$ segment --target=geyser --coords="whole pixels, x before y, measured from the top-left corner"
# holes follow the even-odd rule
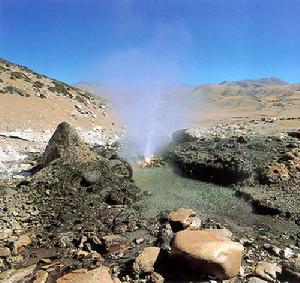
[[[188,31],[181,24],[167,25],[159,24],[152,34],[149,34],[149,40],[140,44],[134,48],[123,49],[107,54],[101,62],[97,71],[99,75],[99,82],[102,88],[99,94],[112,102],[126,129],[127,134],[134,142],[136,149],[136,154],[142,154],[145,156],[158,153],[161,147],[169,141],[168,137],[172,132],[186,125],[187,117],[185,114],[186,110],[184,99],[178,99],[178,95],[182,94],[182,90],[189,90],[178,83],[183,76],[182,72],[185,59],[185,52],[190,43],[190,39]],[[127,154],[130,148],[126,148]]]

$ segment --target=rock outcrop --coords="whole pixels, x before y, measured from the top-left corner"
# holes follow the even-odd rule
[[[185,230],[177,233],[174,239],[172,250],[172,256],[174,260],[179,261],[186,265],[194,271],[204,273],[220,279],[227,279],[236,276],[240,271],[243,248],[240,244],[232,241],[213,232],[203,231],[191,231]]]
[[[42,158],[41,165],[44,167],[50,164],[54,160],[59,158],[64,159],[72,159],[77,162],[86,160],[87,161],[96,160],[96,155],[91,150],[81,139],[77,133],[74,128],[72,128],[68,123],[64,122],[59,124],[56,130],[53,135],[49,141]]]

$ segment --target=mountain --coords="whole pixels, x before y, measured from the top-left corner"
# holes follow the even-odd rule
[[[113,128],[116,121],[111,110],[103,99],[88,92],[38,73],[27,68],[10,62],[0,58],[0,131],[17,130],[29,128],[39,131],[55,128],[58,123],[65,121],[77,127],[86,128],[91,128],[94,126],[99,126],[109,128]]]
[[[295,117],[299,117],[300,101],[300,84],[290,84],[278,78],[270,77],[272,78],[264,78],[256,80],[246,80],[229,82],[225,81],[219,84],[207,84],[198,86],[193,89],[193,93],[202,97],[205,105],[205,110],[202,116],[209,117],[253,117],[272,116]]]
[[[253,79],[247,79],[239,81],[225,81],[218,84],[205,84],[194,87],[183,85],[172,88],[173,96],[169,103],[174,104],[174,99],[180,102],[179,104],[188,109],[187,113],[190,126],[195,126],[212,121],[252,118],[259,118],[267,116],[284,117],[298,117],[300,106],[300,84],[290,84],[276,77]],[[108,90],[102,85],[95,83],[82,82],[74,85],[82,90],[86,90],[99,95],[104,95],[108,100],[110,95]]]

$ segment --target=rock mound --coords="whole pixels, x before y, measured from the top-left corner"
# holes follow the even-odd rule
[[[88,146],[84,143],[75,130],[72,126],[65,122],[62,122],[57,128],[53,135],[49,141],[43,155],[41,163],[43,167],[47,166],[51,162],[56,159],[60,158],[67,159],[71,159],[80,161],[87,160],[96,159],[95,155]]]

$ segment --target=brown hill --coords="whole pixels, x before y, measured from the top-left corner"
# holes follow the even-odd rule
[[[223,82],[219,84],[211,85],[202,85],[193,89],[193,93],[197,95],[202,96],[206,106],[201,116],[208,118],[213,117],[235,118],[240,117],[246,118],[247,117],[255,118],[254,117],[272,116],[281,117],[296,117],[300,115],[299,111],[300,107],[300,84],[288,84],[276,78],[263,78],[265,79],[253,80],[248,80],[233,82]]]
[[[101,126],[107,128],[114,128],[115,120],[111,110],[106,104],[104,100],[90,93],[56,80],[37,73],[25,67],[0,59],[0,131],[15,130],[19,130],[30,127],[31,129],[40,130],[55,128],[58,123],[65,121],[77,127],[86,128],[90,128],[94,126]]]
[[[172,95],[169,92],[166,96],[170,104],[180,105],[185,108],[188,123],[187,126],[198,126],[203,124],[230,121],[267,117],[296,117],[300,116],[300,84],[289,84],[277,78],[272,77],[270,78],[264,78],[256,80],[247,80],[232,82],[225,81],[219,84],[204,84],[197,87],[185,86],[178,86],[171,89]],[[93,93],[104,96],[110,100],[110,94],[104,85],[82,82],[74,85],[83,90],[87,90]]]

